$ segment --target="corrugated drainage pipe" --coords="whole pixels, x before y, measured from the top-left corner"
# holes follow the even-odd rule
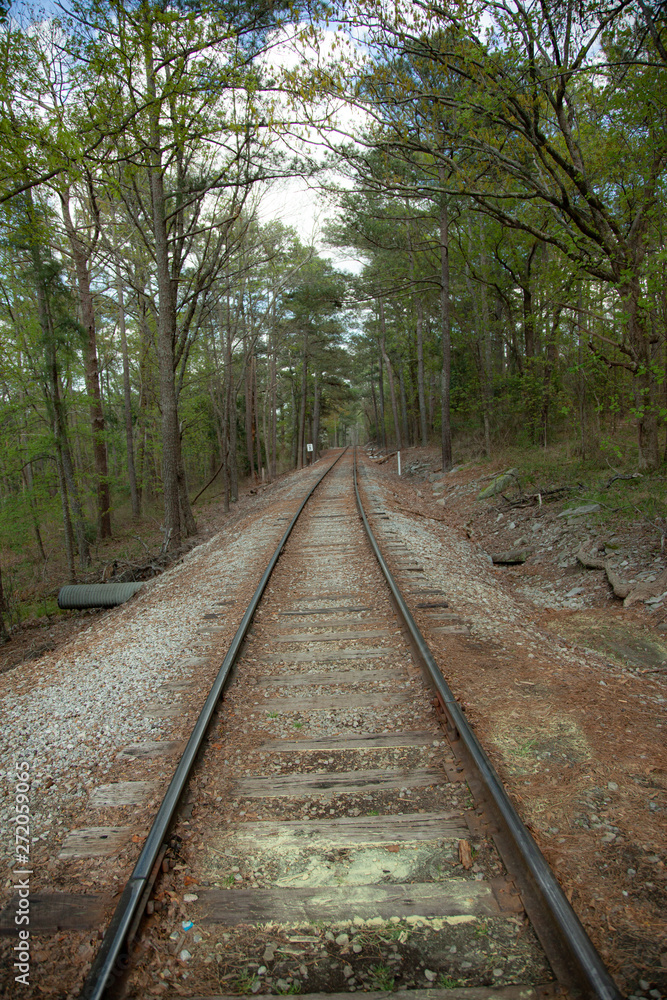
[[[58,595],[58,605],[60,609],[77,609],[97,607],[113,607],[125,602],[144,586],[143,582],[129,582],[125,583],[70,585],[61,588]]]

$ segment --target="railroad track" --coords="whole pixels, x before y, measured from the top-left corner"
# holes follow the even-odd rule
[[[448,610],[446,596],[420,583],[420,568],[396,537],[371,488],[356,493],[353,456],[349,451],[330,469],[303,508],[288,539],[277,549],[231,646],[84,986],[85,1000],[114,995],[213,998],[269,994],[337,995],[360,991],[379,997],[393,991],[408,997],[528,1000],[570,990],[573,994],[616,1000],[620,996],[478,745],[416,626],[411,610],[429,620],[429,633],[465,628]],[[382,548],[408,597],[407,604],[380,552]],[[369,519],[381,544],[368,537]]]

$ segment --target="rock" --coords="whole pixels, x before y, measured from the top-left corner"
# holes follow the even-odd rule
[[[563,511],[557,516],[560,518],[567,517],[567,518],[583,516],[601,509],[601,505],[597,503],[591,503],[575,508],[570,508]]]
[[[425,978],[430,982],[434,982],[437,978],[437,974],[429,969],[425,969],[424,972]]]
[[[510,469],[505,473],[495,478],[490,485],[479,493],[477,499],[479,500],[488,498],[502,492],[505,489],[513,485],[519,486],[518,473],[518,469]]]
[[[515,549],[491,555],[494,564],[507,565],[521,564],[525,562],[532,553],[532,549]]]
[[[335,943],[341,947],[347,947],[349,944],[349,937],[346,933],[341,933],[335,938]]]
[[[343,969],[343,976],[347,979],[348,979],[353,976],[353,970],[351,966],[349,965],[345,965]]]

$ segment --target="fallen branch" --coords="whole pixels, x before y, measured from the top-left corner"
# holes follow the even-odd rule
[[[632,589],[632,585],[625,581],[612,570],[608,562],[606,560],[604,567],[608,581],[612,589],[615,596],[619,599],[624,601],[624,606],[626,606],[626,600]]]
[[[393,509],[398,510],[403,513],[419,516],[429,519],[444,522],[448,520],[443,517],[439,517],[430,513],[425,513],[419,510],[403,506],[394,502],[393,504],[389,504]]]
[[[540,491],[534,494],[526,495],[514,500],[509,499],[502,493],[502,498],[509,507],[514,508],[518,508],[535,505],[541,506],[544,503],[557,501],[566,495],[582,487],[580,485],[575,487],[560,487],[545,491]]]
[[[577,561],[587,569],[604,570],[606,576],[615,596],[624,602],[624,607],[628,607],[635,603],[658,596],[667,590],[667,569],[653,582],[643,582],[633,586],[633,585],[619,576],[612,568],[608,559],[603,559],[586,554],[582,543],[576,555]]]
[[[588,555],[584,551],[584,544],[583,542],[576,554],[577,561],[583,566],[588,569],[605,570],[605,560]]]
[[[222,470],[225,461],[222,462],[213,476],[199,492],[194,498],[191,502],[191,506],[195,504],[199,498],[205,491],[214,481]]]
[[[610,488],[612,484],[616,481],[623,480],[631,480],[635,479],[642,478],[641,474],[637,472],[625,475],[621,474],[616,474],[611,477],[606,483],[600,486],[600,489],[606,490]]]
[[[529,557],[532,553],[532,549],[525,548],[523,549],[516,549],[490,555],[494,564],[501,565],[512,565],[523,564]]]

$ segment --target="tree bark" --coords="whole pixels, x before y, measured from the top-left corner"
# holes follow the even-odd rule
[[[319,378],[316,371],[314,379],[314,392],[313,415],[313,438],[312,442],[313,446],[312,460],[313,462],[317,459],[319,454],[318,445],[320,429],[320,395]]]
[[[124,417],[126,444],[126,458],[131,499],[132,515],[135,520],[140,517],[140,499],[137,482],[134,454],[132,412],[130,372],[126,332],[124,292],[120,264],[116,261],[116,284],[119,314],[118,316],[123,368],[123,385]]]
[[[101,539],[111,537],[110,494],[104,416],[101,397],[96,339],[96,328],[94,306],[90,285],[89,253],[76,232],[69,209],[69,192],[60,192],[63,217],[76,273],[82,325],[84,330],[83,346],[84,364],[84,374],[88,399],[97,487],[98,525]]]
[[[10,636],[5,623],[5,617],[8,609],[7,608],[4,595],[4,591],[2,583],[2,579],[1,568],[0,570],[0,642],[5,643],[10,641]]]
[[[419,410],[420,416],[421,444],[424,449],[428,446],[428,432],[426,398],[425,389],[425,378],[423,344],[423,310],[421,302],[417,302],[417,311],[416,333],[417,341],[418,383]]]
[[[443,471],[449,470],[452,466],[451,413],[451,328],[450,305],[449,232],[449,222],[447,196],[444,191],[446,178],[444,165],[439,167],[439,177],[443,191],[441,196],[439,225],[440,233],[441,295],[442,366],[441,373],[441,458]]]
[[[276,337],[277,337],[275,317],[275,287],[274,287],[272,307],[272,321],[270,335],[270,436],[270,479],[275,480],[277,473],[277,362],[276,358],[277,350]]]
[[[303,336],[302,380],[301,397],[301,404],[299,416],[297,452],[297,469],[303,468],[304,461],[305,439],[305,432],[307,401],[308,350],[308,333],[305,329]]]
[[[182,460],[175,376],[176,309],[175,290],[170,273],[169,245],[166,220],[166,201],[160,143],[160,123],[151,37],[145,42],[145,65],[148,95],[152,102],[149,112],[149,128],[151,148],[148,175],[152,206],[152,219],[158,299],[157,347],[161,417],[164,512],[164,529],[168,549],[180,546],[182,534],[191,532],[194,522],[186,490]]]
[[[91,563],[84,519],[76,487],[67,438],[67,423],[60,392],[60,380],[53,325],[48,293],[45,282],[43,261],[37,244],[33,242],[30,248],[33,267],[38,316],[43,342],[45,366],[45,379],[44,390],[54,435],[65,533],[65,543],[70,577],[74,583],[75,575],[73,553],[74,549],[69,494],[74,512],[79,553],[79,560],[82,570]],[[27,205],[29,218],[37,231],[31,196],[28,195]]]
[[[403,440],[405,441],[406,447],[410,447],[412,443],[408,421],[407,402],[404,375],[404,370],[402,360],[399,355],[398,369],[401,409],[401,414],[403,434]]]
[[[402,447],[401,434],[393,373],[390,360],[386,351],[385,340],[386,336],[384,306],[382,298],[378,298],[381,331],[380,346],[386,369],[389,385],[392,410],[393,416],[396,446],[399,451]]]
[[[383,364],[383,356],[381,348],[379,344],[378,357],[378,391],[380,414],[380,439],[379,443],[382,449],[386,450],[387,445],[385,419],[384,377]]]
[[[262,446],[262,436],[261,431],[257,379],[257,360],[255,355],[253,355],[253,369],[252,388],[254,404],[255,424],[255,443],[258,475],[261,479],[265,464]],[[264,435],[265,441],[267,437]]]
[[[253,449],[253,405],[252,382],[252,358],[246,352],[244,387],[246,454],[248,463],[248,470],[250,478],[254,479],[255,472],[254,468]],[[246,351],[249,352],[249,346]]]
[[[370,381],[371,395],[373,407],[375,426],[375,438],[377,443],[380,444],[380,425],[377,398],[375,387],[374,376],[373,359],[371,354],[370,367]]]

